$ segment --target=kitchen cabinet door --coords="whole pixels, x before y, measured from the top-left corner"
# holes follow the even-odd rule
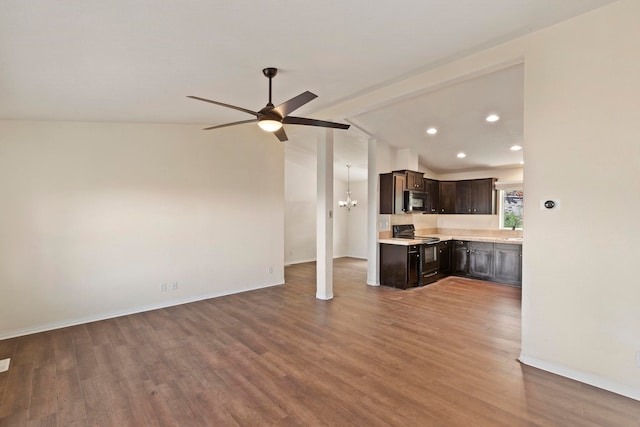
[[[406,188],[404,189],[415,191],[425,191],[423,179],[423,173],[419,172],[411,171],[405,171],[406,181]]]
[[[403,207],[404,201],[403,197],[406,184],[406,175],[403,173],[387,173],[385,174],[380,174],[380,214],[400,214],[404,212]]]
[[[469,274],[469,243],[465,241],[454,241],[453,264],[453,274],[465,276]]]
[[[439,269],[440,277],[445,277],[450,275],[452,271],[452,246],[450,241],[442,241],[438,243],[439,261]]]
[[[425,178],[423,181],[425,190],[424,190],[428,195],[428,200],[427,209],[425,213],[433,214],[437,214],[439,211],[439,181]]]
[[[457,181],[439,181],[439,205],[440,213],[451,214],[456,212],[456,201]]]
[[[456,183],[455,200],[455,213],[462,214],[473,213],[473,181],[460,181]]]
[[[489,279],[493,278],[494,264],[493,260],[494,256],[494,244],[487,242],[469,242],[469,276],[485,279]]]
[[[495,244],[494,261],[494,277],[497,282],[521,286],[522,278],[522,246],[518,244],[500,244]]]

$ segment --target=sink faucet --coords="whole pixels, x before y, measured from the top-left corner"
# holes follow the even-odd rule
[[[521,222],[521,218],[519,217],[515,217],[514,220],[512,228],[512,230],[515,230],[520,222]]]

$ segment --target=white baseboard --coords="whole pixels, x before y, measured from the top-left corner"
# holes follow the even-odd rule
[[[0,332],[0,340],[12,338],[83,324],[139,313],[179,305],[200,301],[213,298],[245,292],[281,285],[285,283],[276,283],[252,287],[235,291],[227,291],[219,292],[173,300],[160,303],[93,315],[80,318],[70,319],[54,322],[13,330]]]
[[[291,260],[285,261],[284,265],[286,266],[298,264],[303,263],[311,262],[315,262],[316,260],[316,258],[311,258],[309,259]]]
[[[640,401],[640,389],[632,387],[628,385],[619,383],[605,378],[569,368],[549,362],[521,354],[518,360],[524,364],[565,377],[590,385],[633,399]]]
[[[285,261],[284,265],[287,266],[303,263],[311,262],[315,262],[317,258],[309,258],[311,259],[291,260]],[[332,258],[334,259],[345,258],[352,258],[364,260],[367,260],[367,258],[363,258],[358,256],[346,255],[336,255]]]

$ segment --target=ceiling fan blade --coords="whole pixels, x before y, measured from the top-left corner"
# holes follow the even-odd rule
[[[276,111],[281,117],[285,117],[289,114],[317,97],[318,96],[308,91],[306,91],[301,94],[288,100],[273,108],[273,111]]]
[[[247,120],[235,122],[219,125],[209,127],[202,129],[205,130],[209,130],[221,128],[226,127],[243,124],[250,123],[254,123],[258,121],[257,119],[249,119],[251,120]]]
[[[195,96],[186,96],[189,98],[218,105],[236,110],[240,111],[257,116],[258,116],[258,113],[253,111],[232,105],[228,104],[199,97]]]
[[[273,132],[276,137],[282,142],[288,141],[287,135],[286,134],[284,130],[284,128],[281,128],[276,131]]]
[[[332,122],[299,117],[288,116],[284,118],[282,122],[286,124],[293,124],[302,125],[323,127],[341,129],[349,129],[350,125]]]

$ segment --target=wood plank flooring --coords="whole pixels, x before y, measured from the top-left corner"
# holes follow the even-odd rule
[[[10,371],[0,374],[0,426],[452,426],[640,426],[640,402],[518,364],[520,346],[520,289],[459,278],[448,278],[430,286],[405,291],[365,285],[366,262],[347,258],[335,260],[334,300],[322,301],[315,299],[315,264],[309,263],[286,267],[286,285],[1,341],[0,358],[12,357]]]

